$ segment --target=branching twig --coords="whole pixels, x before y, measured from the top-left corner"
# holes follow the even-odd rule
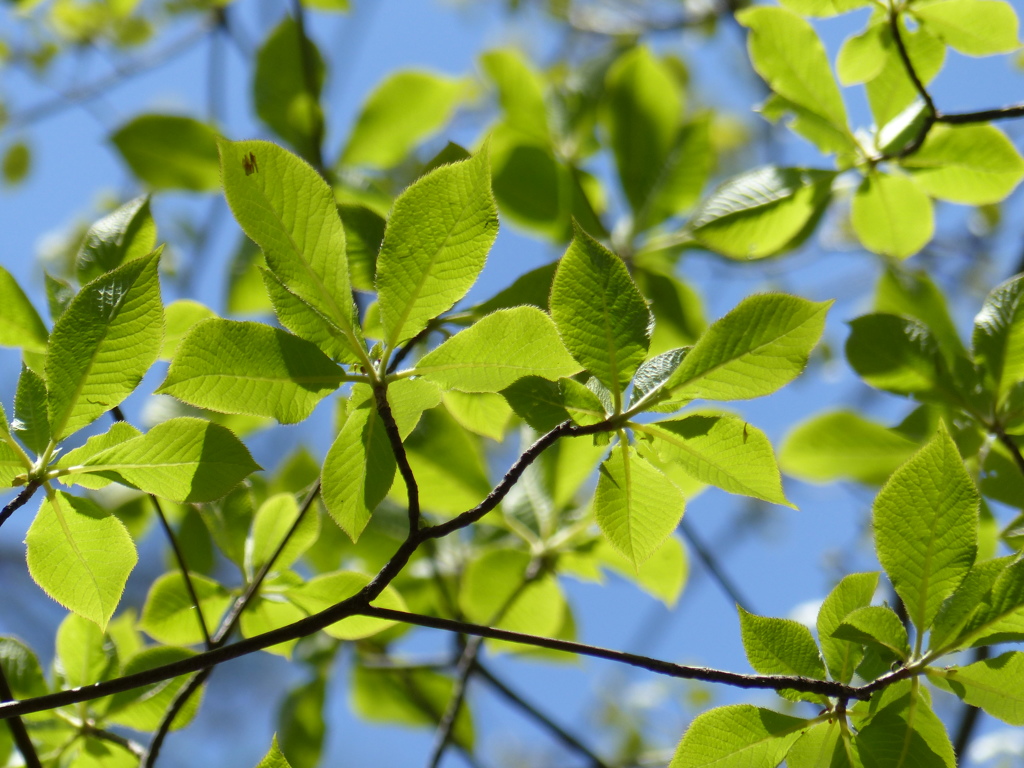
[[[585,745],[529,702],[524,699],[490,671],[488,667],[477,661],[475,668],[476,674],[490,685],[494,690],[531,717],[550,732],[562,743],[568,748],[577,752],[590,761],[592,768],[609,768],[606,763],[602,760]]]
[[[15,716],[8,720],[8,725],[16,746],[24,761],[26,768],[43,768],[24,721],[19,717]],[[14,697],[1,664],[0,667],[0,701],[15,701]]]

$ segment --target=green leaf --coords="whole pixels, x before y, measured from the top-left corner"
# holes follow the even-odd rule
[[[25,180],[31,170],[32,162],[32,153],[28,144],[23,141],[17,141],[8,146],[3,156],[1,171],[5,185],[14,186]]]
[[[75,262],[76,272],[79,283],[84,284],[106,272],[113,270],[124,263],[149,254],[157,245],[157,229],[150,210],[150,196],[146,195],[128,201],[91,226],[82,241]]]
[[[158,577],[150,587],[138,626],[143,631],[159,642],[168,645],[190,646],[202,643],[204,638],[196,616],[196,607],[180,572],[169,572]],[[199,574],[189,573],[206,626],[211,633],[232,602],[231,593],[220,583]]]
[[[467,620],[512,631],[526,632],[543,636],[551,636],[558,632],[564,621],[566,604],[555,578],[549,574],[527,581],[532,558],[527,552],[508,549],[493,549],[471,561],[464,572],[458,597],[458,603]]]
[[[986,298],[981,310],[974,320],[973,345],[975,359],[982,367],[986,378],[998,401],[1002,401],[1015,383],[1024,379],[1024,290],[1024,278],[1015,277],[994,288]]]
[[[79,470],[111,476],[149,493],[182,503],[208,502],[222,497],[252,472],[260,469],[244,445],[225,427],[200,419],[184,417],[169,420],[154,427],[146,434],[117,444],[88,458]]]
[[[931,129],[923,145],[916,151],[901,161],[901,165],[910,171],[915,185],[930,196],[954,202],[975,205],[994,204],[1002,201],[1013,191],[1024,177],[1024,159],[1003,132],[989,124],[955,126],[938,124]],[[983,4],[986,0],[972,0]]]
[[[41,377],[23,364],[16,391],[14,409],[14,420],[11,424],[11,431],[35,454],[40,455],[44,452],[51,439],[50,427],[47,410],[47,393],[45,383]]]
[[[816,624],[823,657],[827,665],[831,678],[847,684],[852,678],[855,670],[863,657],[863,651],[859,643],[852,643],[835,637],[834,633],[845,617],[856,609],[869,605],[878,583],[878,572],[850,574],[842,579],[824,600],[819,611]]]
[[[594,502],[594,510],[599,526],[612,545],[636,568],[648,559],[677,526],[682,516],[685,502],[681,492],[661,471],[639,456],[633,447],[619,443],[601,466]]]
[[[905,661],[910,658],[911,652],[906,628],[895,612],[886,606],[864,606],[854,610],[845,616],[840,624],[833,632],[833,637],[857,643],[875,645],[900,661]]]
[[[1006,567],[1004,558],[1002,567],[987,567],[987,562],[975,567],[979,571],[978,578],[973,578],[973,571],[964,582],[963,595],[958,591],[950,602],[948,611],[943,611],[944,627],[950,627],[943,642],[955,636],[945,647],[952,648],[1005,641],[1020,642],[1024,637],[1024,614],[1021,610],[1024,605],[1024,565],[1019,561]],[[991,583],[991,589],[985,589]]]
[[[535,307],[524,306],[495,312],[449,339],[418,361],[414,369],[417,374],[446,388],[467,392],[498,392],[524,376],[538,376],[553,380],[576,373],[581,367],[567,352],[550,317]]]
[[[785,294],[762,294],[746,298],[735,308],[715,323],[702,335],[664,386],[673,398],[724,400],[750,399],[770,394],[791,381],[802,371],[815,344],[822,333],[826,313],[832,302],[817,303]]]
[[[508,47],[485,52],[480,58],[481,69],[496,87],[500,104],[505,116],[504,124],[544,146],[551,141],[545,101],[545,79],[535,71],[528,60],[519,52]]]
[[[216,316],[215,312],[205,305],[189,299],[175,300],[165,308],[165,333],[162,348],[159,356],[161,360],[170,361],[175,355],[182,340],[194,326],[203,320]]]
[[[55,639],[56,666],[60,673],[61,682],[68,688],[90,685],[110,677],[117,672],[118,662],[115,646],[100,628],[94,623],[76,614],[68,614],[58,627]]]
[[[799,243],[824,211],[830,199],[835,172],[771,166],[763,166],[726,180],[694,212],[687,227],[698,244],[714,252],[734,259],[751,260],[775,255]]]
[[[843,740],[844,735],[838,722],[834,720],[818,723],[804,732],[786,755],[786,768],[820,768],[825,765],[834,768],[845,768],[850,764],[844,761],[847,755],[843,754],[846,745]]]
[[[677,216],[690,209],[698,202],[717,161],[715,145],[712,140],[712,116],[704,114],[682,126],[671,147],[662,170],[642,212],[641,226],[651,227],[669,218]]]
[[[1018,18],[1012,5],[1001,0],[939,0],[937,2],[913,6],[912,14],[933,34],[958,52],[973,56],[984,56],[1013,52],[1021,46],[1018,40]]]
[[[742,704],[712,709],[694,718],[678,746],[669,768],[700,768],[713,765],[717,768],[776,768],[807,726],[808,721],[749,705]]]
[[[492,297],[473,308],[473,314],[482,317],[498,310],[528,305],[547,310],[552,283],[558,262],[551,262],[521,275],[506,288],[500,291]]]
[[[0,664],[14,698],[21,699],[42,695],[50,692],[40,662],[32,649],[14,637],[0,637]]]
[[[868,723],[860,729],[854,740],[856,752],[864,768],[956,768],[957,762],[944,725],[932,711],[925,700],[919,694],[912,700],[913,693],[886,707],[872,717]]]
[[[465,429],[498,442],[503,441],[513,410],[501,395],[492,393],[467,394],[457,390],[449,390],[442,393],[442,401],[449,413]]]
[[[292,768],[292,767],[281,751],[277,741],[276,733],[272,740],[271,748],[255,768]]]
[[[844,87],[864,83],[876,77],[884,69],[891,48],[894,44],[889,24],[882,19],[868,25],[866,29],[847,38],[840,49],[836,62],[836,70],[839,81]]]
[[[544,434],[571,417],[566,407],[559,384],[533,375],[518,380],[501,392],[514,412],[533,429]]]
[[[323,717],[326,689],[324,677],[319,676],[310,681],[290,690],[279,706],[277,719],[282,753],[287,755],[293,768],[315,768],[320,761],[326,729]]]
[[[315,507],[307,511],[300,522],[296,525],[300,510],[294,495],[290,493],[281,493],[268,497],[257,510],[253,523],[251,545],[246,550],[248,572],[255,573],[275,554],[282,542],[286,542],[274,561],[273,568],[277,570],[288,568],[316,541],[320,531],[320,517]]]
[[[933,205],[927,195],[912,180],[902,176],[873,172],[865,177],[854,196],[851,211],[851,221],[858,238],[865,248],[873,252],[897,258],[906,258],[921,250],[930,240],[934,231]]]
[[[648,353],[651,319],[650,311],[631,278],[622,260],[584,232],[578,228],[555,273],[550,300],[552,317],[564,344],[574,358],[612,392],[616,412],[622,408],[624,390]]]
[[[1024,653],[1011,651],[992,659],[984,659],[963,667],[951,667],[944,670],[929,670],[929,679],[941,687],[951,691],[969,705],[979,707],[989,714],[1009,724],[1019,726],[1024,725]]]
[[[332,190],[313,168],[282,148],[268,142],[258,141],[229,142],[221,141],[219,145],[225,195],[235,217],[245,232],[263,251],[269,268],[290,291],[318,311],[343,333],[353,353],[365,357],[365,343],[360,336],[351,289],[346,251],[345,231],[340,219]]]
[[[12,275],[4,268],[0,266],[0,305],[5,309],[0,315],[0,346],[21,348],[35,352],[43,352],[46,348],[48,332],[38,313]]]
[[[55,491],[42,505],[26,536],[28,569],[32,577],[50,597],[73,612],[96,623],[101,629],[105,628],[120,600],[127,579],[137,560],[134,544],[124,526],[118,519],[91,500]]]
[[[66,280],[51,275],[47,272],[44,277],[48,308],[51,318],[55,321],[62,316],[76,294],[76,289]]]
[[[810,111],[820,115],[839,130],[848,131],[846,113],[839,87],[832,75],[824,47],[811,25],[793,13],[783,8],[758,7],[744,10],[737,14],[737,20],[751,30],[748,42],[750,57],[755,69],[776,93]]]
[[[181,343],[165,380],[157,392],[172,395],[190,404],[221,412],[273,417],[282,423],[296,423],[308,417],[321,399],[338,388],[344,378],[343,371],[311,343],[277,329],[258,323],[208,319],[197,324]]]
[[[882,70],[865,85],[870,107],[876,123],[880,128],[888,128],[888,124],[898,118],[920,98],[918,91],[908,74],[898,47],[894,43],[888,47],[888,56]],[[926,29],[919,25],[914,31],[908,30],[906,19],[901,16],[899,21],[902,41],[921,83],[926,86],[938,75],[945,61],[946,46]]]
[[[256,53],[253,86],[253,103],[257,116],[279,136],[294,147],[300,155],[312,161],[319,159],[321,149],[319,143],[323,137],[323,115],[319,101],[325,74],[325,66],[318,48],[303,32],[293,18],[286,16],[271,33]],[[257,161],[262,165],[261,156]]]
[[[937,343],[927,328],[914,320],[889,314],[871,314],[857,318],[850,323],[851,332],[846,344],[846,355],[850,364],[866,383],[874,387],[899,394],[912,394],[919,397],[936,395],[941,391],[945,366]]]
[[[880,276],[875,292],[875,312],[909,316],[919,321],[931,331],[949,362],[966,353],[957,328],[949,313],[945,296],[924,270],[907,271],[892,263]]]
[[[299,337],[309,341],[335,361],[347,363],[359,363],[359,356],[353,352],[343,331],[316,309],[288,289],[280,279],[271,271],[260,268],[264,284],[280,324]]]
[[[675,276],[671,266],[653,263],[646,259],[641,263],[634,266],[633,277],[642,295],[650,301],[650,308],[654,317],[654,325],[650,345],[650,354],[655,355],[677,348],[690,345],[706,330],[707,324],[705,318],[702,298],[695,289]]]
[[[466,85],[463,80],[422,71],[407,70],[393,73],[381,83],[364,103],[340,160],[340,165],[359,165],[381,170],[391,168],[408,157],[418,144],[441,129],[450,119],[455,109],[466,94]]]
[[[383,422],[372,403],[350,411],[325,459],[322,475],[322,498],[331,516],[353,541],[357,541],[375,509],[387,495],[393,483],[396,466],[394,455]]]
[[[138,116],[118,129],[110,138],[136,177],[154,189],[183,190],[202,192],[215,190],[219,183],[216,147],[217,134],[210,126],[190,118],[168,115],[151,114]]]
[[[64,470],[82,465],[97,454],[123,442],[141,436],[141,432],[126,422],[115,422],[106,433],[90,437],[85,444],[62,455],[54,466],[59,469]],[[83,473],[63,474],[57,478],[66,485],[76,485],[95,490],[109,485],[114,479],[103,476]]]
[[[700,413],[674,420],[634,426],[633,428],[652,438],[655,450],[664,461],[677,463],[690,475],[703,483],[714,485],[728,492],[743,495],[786,506],[793,506],[785,497],[778,468],[770,442],[763,432],[738,417],[726,414]]]
[[[585,385],[573,379],[564,378],[559,380],[558,384],[561,400],[571,419],[580,425],[586,425],[595,424],[605,420],[613,409],[608,392],[597,380],[591,377]]]
[[[112,696],[106,717],[108,721],[139,731],[153,731],[159,728],[172,703],[187,683],[187,678],[179,677]],[[164,665],[184,660],[195,655],[195,651],[172,647],[150,647],[140,651],[127,661],[123,670],[124,674],[136,674]],[[202,696],[191,696],[171,722],[170,730],[178,730],[189,724],[198,712]]]
[[[784,472],[804,481],[825,483],[841,479],[850,479],[869,484],[881,484],[917,450],[917,445],[900,434],[851,411],[834,411],[813,417],[792,429],[786,437],[779,452],[779,463]]]
[[[375,291],[374,282],[377,258],[383,239],[386,226],[385,219],[377,213],[366,206],[354,204],[341,204],[339,210],[345,232],[348,259],[352,284],[355,289],[365,291]]]
[[[418,424],[423,412],[436,407],[442,400],[440,389],[433,383],[420,379],[400,379],[389,383],[387,392],[390,407],[401,437],[406,440]],[[370,407],[375,408],[373,391],[368,385],[358,384],[353,388],[349,406],[349,412],[354,411],[364,403],[370,403]]]
[[[49,419],[53,439],[58,441],[89,423],[124,400],[134,389],[157,357],[163,333],[163,316],[157,270],[159,253],[132,261],[98,278],[82,288],[55,323],[45,360],[46,382],[49,392]]]
[[[823,680],[826,676],[825,667],[819,655],[817,646],[808,628],[794,620],[757,616],[739,607],[739,614],[742,639],[747,658],[753,669],[761,674],[774,675],[800,676]],[[778,692],[787,699],[825,701],[824,696],[784,690]]]
[[[804,16],[827,17],[847,12],[870,4],[870,0],[782,0],[782,5],[791,11]]]
[[[377,287],[386,346],[393,348],[415,336],[427,326],[427,322],[450,308],[464,296],[479,275],[498,230],[497,212],[490,188],[489,162],[486,149],[469,160],[438,168],[418,180],[402,193],[395,202],[378,259]]]
[[[688,579],[689,568],[686,551],[680,539],[671,535],[638,569],[604,539],[600,539],[595,548],[595,555],[600,565],[617,573],[627,579],[635,582],[637,586],[660,601],[668,608],[674,608]]]
[[[647,46],[639,45],[627,48],[609,68],[606,76],[602,117],[609,144],[616,162],[620,183],[636,219],[644,220],[648,202],[665,169],[666,163],[679,131],[684,106],[682,90],[669,67],[655,56]]]
[[[358,593],[370,583],[372,577],[353,572],[338,571],[320,575],[306,583],[288,590],[285,594],[289,600],[311,614],[322,611]],[[395,625],[394,621],[362,616],[352,616],[329,625],[324,631],[331,637],[344,640],[357,640],[372,636]],[[375,605],[384,608],[404,611],[409,609],[398,592],[393,587],[386,587],[382,593],[373,601]]]
[[[878,558],[907,608],[907,613],[921,634],[930,627],[942,603],[961,583],[974,562],[977,545],[978,493],[948,432],[942,425],[936,436],[905,464],[896,471],[877,496],[873,508],[873,525]]]

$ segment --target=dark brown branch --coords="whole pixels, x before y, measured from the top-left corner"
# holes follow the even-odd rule
[[[386,384],[374,385],[374,393],[377,410],[383,422],[390,445],[400,473],[407,487],[407,502],[409,525],[409,536],[414,536],[418,533],[420,525],[420,508],[418,486],[404,447],[401,436],[388,401]]]
[[[687,666],[639,655],[571,641],[531,635],[453,620],[427,616],[371,606],[367,606],[356,611],[361,615],[384,619],[492,639],[505,640],[510,642],[618,662],[675,678],[700,680],[750,689],[790,690],[848,699],[869,699],[864,688],[858,688],[831,681],[800,677],[740,674],[704,667]]]
[[[1024,457],[1019,447],[1010,435],[1009,436],[1000,425],[996,425],[991,428],[999,441],[1006,447],[1019,470],[1024,474]]]
[[[19,717],[11,717],[7,723],[17,748],[25,763],[26,768],[42,768],[42,764],[23,720]],[[14,697],[1,664],[0,667],[0,701],[15,701]]]
[[[892,36],[905,71],[917,92],[924,102],[927,111],[926,118],[916,136],[896,153],[896,157],[905,157],[917,151],[923,144],[935,122],[938,115],[938,111],[931,96],[918,75],[905,45],[900,27],[900,18],[898,13],[893,7],[889,13],[889,24]]]
[[[719,565],[716,558],[705,545],[684,517],[680,522],[679,528],[683,536],[690,545],[712,578],[735,605],[740,607],[750,612],[749,602],[745,601],[736,586]]]
[[[965,124],[998,120],[1012,119],[1024,117],[1024,104],[1017,104],[1004,107],[963,113],[940,113],[936,115],[935,120],[942,123],[953,124]]]
[[[480,678],[485,681],[498,693],[511,703],[527,714],[556,737],[562,744],[589,760],[592,768],[610,768],[605,762],[575,737],[522,697],[496,676],[485,666],[477,660],[475,671]]]
[[[0,527],[13,515],[13,513],[28,502],[40,486],[40,482],[33,481],[28,483],[20,493],[0,511]]]

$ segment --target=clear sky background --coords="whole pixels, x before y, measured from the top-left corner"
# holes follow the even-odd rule
[[[94,219],[105,195],[135,195],[134,183],[106,138],[115,128],[143,111],[171,111],[215,119],[229,138],[263,137],[266,132],[248,116],[250,72],[231,45],[223,48],[224,74],[215,114],[209,114],[208,47],[204,43],[167,66],[131,80],[85,106],[66,109],[22,129],[0,131],[0,149],[21,136],[34,146],[34,168],[25,185],[0,192],[0,262],[15,274],[42,310],[41,267],[37,259],[73,221]],[[711,490],[689,504],[686,518],[719,555],[755,612],[785,617],[822,598],[843,573],[876,568],[864,528],[873,492],[848,486],[816,487],[786,480],[786,492],[799,509],[770,508]],[[336,153],[363,99],[387,73],[407,66],[472,77],[479,52],[496,45],[517,44],[543,59],[555,39],[537,15],[511,24],[496,2],[454,4],[421,0],[352,0],[357,10],[349,16],[312,15],[309,29],[333,66],[325,90],[329,158]],[[679,272],[702,290],[709,319],[718,318],[744,296],[764,289],[790,290],[815,300],[837,299],[825,337],[834,359],[817,358],[804,377],[774,396],[738,406],[751,423],[765,430],[777,446],[791,425],[829,406],[865,404],[892,424],[910,410],[910,403],[872,394],[851,375],[842,357],[846,321],[868,310],[879,262],[865,252],[815,240],[799,253],[773,263],[732,264],[703,253],[685,257]],[[676,660],[747,672],[734,607],[691,558],[691,582],[673,614],[617,578],[600,587],[566,580],[582,641]],[[495,665],[523,693],[599,749],[606,744],[595,714],[609,698],[653,718],[667,748],[674,744],[693,711],[685,705],[693,686],[592,661],[553,666],[502,657]],[[278,696],[298,672],[282,660],[262,655],[233,662],[216,672],[199,718],[187,731],[170,737],[160,765],[250,768],[268,748]],[[749,109],[762,93],[742,54],[740,30],[729,24],[712,43],[693,33],[655,36],[654,46],[683,53],[693,72],[691,103],[727,108],[757,131],[764,122]],[[365,767],[421,764],[428,753],[433,733],[368,725],[350,715],[342,662],[329,693],[329,735],[323,765]],[[32,509],[17,514],[0,535],[0,577],[5,588],[0,631],[25,637],[48,659],[53,628],[65,613],[27,580],[22,540]],[[1008,57],[973,61],[952,53],[933,91],[941,109],[957,111],[1020,101],[1024,79]],[[477,720],[485,765],[497,765],[503,751],[536,756],[539,749],[559,753],[546,736],[487,694]],[[486,298],[517,274],[558,257],[558,252],[505,225],[471,300]],[[178,254],[196,271],[200,298],[222,313],[226,264],[238,233],[222,202],[214,214],[219,234],[201,255]],[[284,446],[305,442],[321,457],[328,445],[329,405],[316,411],[311,424],[279,430],[252,443],[259,462],[273,468]],[[266,0],[238,0],[239,21],[253,44],[282,16],[286,3]],[[57,92],[7,72],[0,86],[12,114],[54,98]],[[207,212],[209,202],[162,194],[152,204],[162,238],[173,235],[180,210]],[[864,11],[818,25],[833,56],[844,36],[864,25]],[[1007,277],[1021,247],[1019,227],[1000,241],[991,282]],[[19,365],[16,353],[0,349],[0,401],[11,404]],[[88,55],[53,83],[89,83],[110,69]],[[822,164],[816,152],[798,140],[782,140],[785,164]],[[964,332],[983,296],[965,285],[954,306]],[[129,416],[136,420],[164,370],[159,364],[130,404]],[[477,123],[458,118],[451,131],[438,138],[474,143],[479,135]],[[143,562],[129,586],[128,600],[141,601],[154,571]],[[448,649],[450,637],[417,632],[416,650]],[[849,92],[852,120],[867,125],[867,107],[857,92]],[[721,687],[711,690],[717,704],[752,698]],[[1006,203],[1006,216],[1020,218],[1021,198],[1017,193]],[[570,766],[580,761],[563,753],[551,765]],[[1020,148],[1021,126],[1003,125]],[[943,210],[960,221],[968,212],[949,205]],[[161,542],[152,536],[142,549],[157,554]],[[173,281],[164,280],[165,301],[176,297]],[[174,27],[165,34],[167,43],[187,30]],[[0,35],[8,36],[13,25],[0,18]],[[778,698],[766,692],[761,703],[777,707]],[[1003,727],[986,719],[985,732]],[[446,765],[462,764],[453,751]]]

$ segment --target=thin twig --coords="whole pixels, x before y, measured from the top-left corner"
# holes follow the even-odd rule
[[[935,121],[950,124],[963,124],[1020,118],[1024,116],[1024,104],[1017,104],[1004,107],[961,113],[940,113],[936,115]]]
[[[13,514],[18,509],[28,502],[40,486],[39,481],[30,481],[19,494],[0,511],[0,526],[2,526]]]
[[[16,716],[8,719],[8,725],[16,746],[24,761],[26,768],[42,768],[42,764],[23,720]],[[0,667],[0,701],[16,701],[1,664]]]
[[[138,58],[119,67],[110,75],[102,77],[91,83],[64,93],[50,100],[42,102],[10,116],[6,126],[10,129],[20,129],[58,113],[74,105],[85,103],[108,94],[113,89],[132,78],[163,65],[189,50],[203,39],[211,30],[210,23],[204,23],[184,37],[156,53],[144,58]]]
[[[1014,462],[1023,475],[1024,473],[1024,456],[1015,441],[1005,431],[999,424],[992,426],[992,429],[996,435],[997,439],[1007,448]]]
[[[924,102],[927,112],[925,121],[916,135],[909,143],[900,149],[896,156],[901,158],[913,154],[922,146],[935,122],[938,115],[938,111],[931,96],[918,75],[903,40],[901,31],[899,13],[891,6],[888,14],[891,33],[906,73],[912,82],[915,89]]]
[[[401,435],[387,399],[387,389],[385,384],[377,384],[373,389],[377,411],[384,425],[396,463],[407,488],[409,531],[409,536],[414,536],[418,533],[420,525],[420,508],[418,486],[402,441]]]
[[[275,550],[259,570],[243,594],[235,602],[208,645],[211,651],[222,648],[236,627],[244,610],[256,596],[262,583],[285,547],[308,512],[320,490],[320,481],[318,480],[308,494],[300,508],[295,520],[280,542]],[[176,716],[198,689],[202,687],[212,673],[214,665],[196,670],[196,674],[185,684],[175,697],[166,711],[140,764],[140,768],[152,768],[159,754]]]
[[[494,690],[531,717],[538,723],[549,731],[563,744],[568,748],[577,752],[590,761],[592,768],[610,768],[607,764],[584,744],[513,690],[505,683],[493,674],[490,669],[478,660],[475,667],[476,674],[490,685]]]
[[[690,545],[712,578],[735,605],[746,611],[750,612],[749,603],[741,595],[737,587],[718,564],[717,559],[705,545],[684,517],[680,523],[679,528],[683,536]]]

